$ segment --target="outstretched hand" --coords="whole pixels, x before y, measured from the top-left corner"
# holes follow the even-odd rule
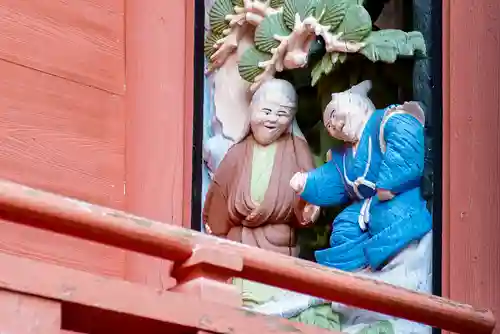
[[[290,185],[295,192],[300,195],[303,191],[304,191],[307,179],[307,173],[300,172],[296,172],[290,181]]]
[[[382,189],[377,189],[377,197],[378,197],[380,201],[387,201],[393,198],[394,198],[395,194],[388,190]]]
[[[318,219],[320,212],[320,207],[309,203],[308,202],[305,206],[303,211],[301,225],[305,226],[313,223]]]

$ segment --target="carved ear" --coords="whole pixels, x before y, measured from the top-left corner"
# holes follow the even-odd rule
[[[323,112],[323,124],[327,124],[327,123],[332,116],[332,106],[333,98],[335,95],[336,94],[332,94],[332,101],[329,102],[326,106]]]
[[[371,89],[372,88],[372,84],[371,80],[366,80],[352,87],[347,91],[351,93],[352,94],[357,94],[362,96],[367,97],[368,93]]]

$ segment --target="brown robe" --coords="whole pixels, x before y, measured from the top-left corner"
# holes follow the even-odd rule
[[[268,187],[264,196],[264,200],[259,207],[252,201],[250,187],[252,168],[253,148],[256,143],[252,135],[250,135],[230,149],[216,170],[213,181],[206,196],[203,213],[203,221],[211,230],[214,235],[253,246],[289,255],[296,256],[298,251],[296,240],[295,228],[301,226],[302,214],[305,203],[293,190],[288,183],[296,172],[309,170],[314,167],[311,153],[306,142],[300,138],[288,133],[278,139],[274,164]]]

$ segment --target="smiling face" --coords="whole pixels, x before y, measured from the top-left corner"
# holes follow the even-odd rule
[[[269,145],[275,141],[290,129],[293,120],[295,115],[296,107],[296,96],[292,86],[286,81],[275,79],[268,84],[261,86],[254,97],[251,106],[251,113],[250,126],[254,137],[257,142],[262,145]]]
[[[323,117],[324,125],[331,136],[342,141],[352,143],[356,143],[359,139],[364,126],[369,115],[369,106],[365,103],[363,103],[363,98],[350,93],[340,93],[332,95],[332,99],[325,109]]]

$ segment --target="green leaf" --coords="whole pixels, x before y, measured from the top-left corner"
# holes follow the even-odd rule
[[[270,7],[276,9],[282,7],[284,4],[285,0],[271,0],[270,3]]]
[[[358,42],[362,40],[371,32],[372,28],[372,24],[371,19],[369,14],[363,6],[357,5],[353,5],[348,8],[344,18],[342,22],[336,30],[336,33],[342,33],[341,40],[347,41]]]
[[[387,29],[373,32],[363,41],[366,45],[360,50],[360,53],[373,62],[380,61],[388,63],[394,63],[399,56],[404,56],[409,57],[417,54],[426,55],[426,50],[424,38],[420,32],[411,32],[407,33],[403,31],[394,29]]]
[[[356,333],[359,334],[394,334],[395,332],[393,328],[393,326],[390,322],[386,320],[382,320],[373,324],[371,324]]]
[[[303,20],[308,17],[312,15],[314,11],[315,0],[285,0],[283,7],[283,13],[286,26],[290,29],[293,30],[295,22],[295,14],[298,13],[301,20]]]
[[[315,86],[317,82],[318,82],[322,75],[322,61],[318,61],[320,62],[316,63],[311,72],[311,86]]]
[[[261,51],[266,52],[271,52],[271,48],[277,48],[280,44],[280,42],[274,38],[275,35],[288,36],[291,32],[287,27],[284,22],[282,13],[277,13],[268,16],[259,24],[255,31],[255,35],[254,39],[256,47]]]
[[[320,24],[330,26],[330,30],[332,31],[336,29],[345,17],[348,7],[349,9],[350,1],[348,0],[320,0],[316,6],[314,15],[319,20]]]
[[[244,1],[242,0],[232,0],[233,9],[235,7],[233,6],[244,7]]]
[[[226,20],[226,16],[234,13],[233,6],[231,0],[216,0],[211,9],[209,13],[209,19],[211,31],[217,34],[222,34],[224,30],[229,28],[229,24]]]
[[[323,304],[309,307],[294,317],[290,318],[290,320],[302,323],[308,325],[314,326],[322,328],[329,330],[336,331],[340,330],[340,314],[333,311],[330,304]]]
[[[217,34],[213,32],[210,32],[208,36],[205,38],[204,45],[204,53],[209,61],[210,57],[217,51],[215,50],[214,45],[219,39],[223,38],[223,34]]]
[[[323,73],[325,74],[329,74],[332,70],[335,63],[338,58],[334,58],[332,54],[325,54],[322,60]],[[334,59],[335,59],[335,61],[333,60]]]
[[[414,53],[415,54],[419,56],[426,56],[427,52],[425,40],[421,32],[416,31],[412,31],[407,33],[408,39],[411,43],[413,45],[413,49]]]
[[[265,70],[259,67],[259,63],[265,61],[270,60],[272,56],[271,54],[262,52],[258,50],[252,46],[247,49],[242,55],[239,61],[238,66],[239,73],[241,77],[245,80],[249,82],[254,82],[255,77],[262,73]]]
[[[323,74],[327,75],[333,70],[334,66],[338,59],[338,54],[334,54],[326,53],[323,57],[313,68],[311,72],[311,78],[312,76],[311,85],[315,86]]]

